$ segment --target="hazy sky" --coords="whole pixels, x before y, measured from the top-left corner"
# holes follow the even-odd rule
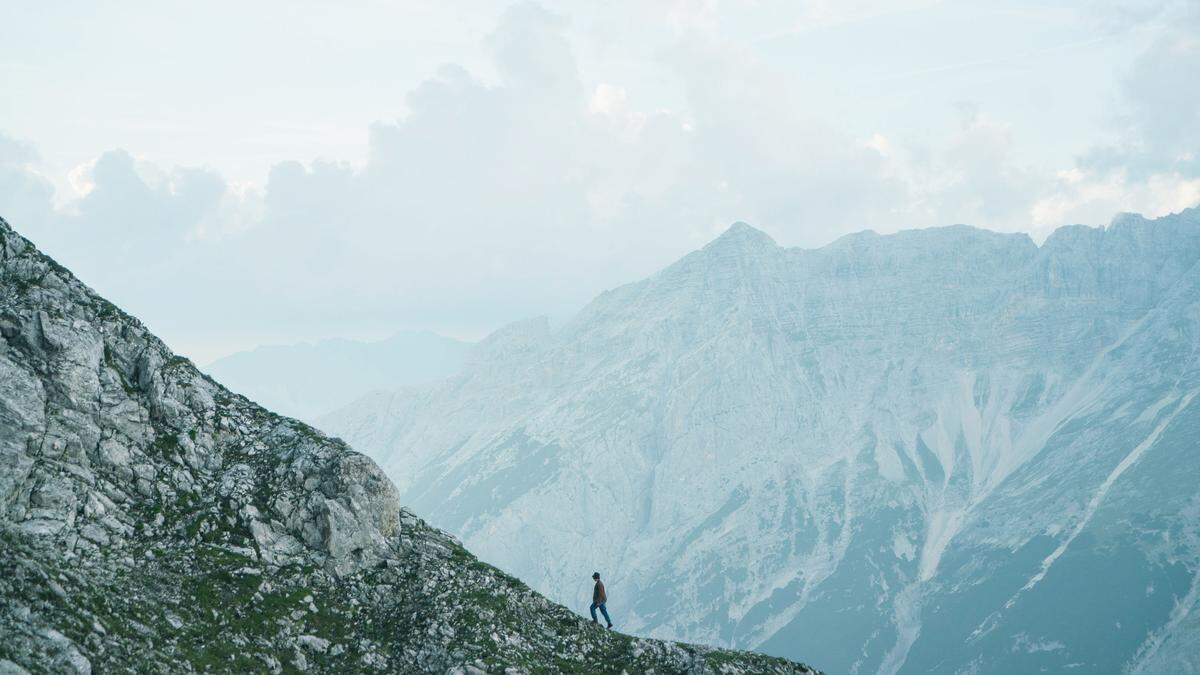
[[[200,363],[249,346],[330,336],[377,337],[405,328],[426,328],[474,339],[511,320],[539,314],[565,315],[604,289],[640,278],[706,242],[737,219],[753,223],[786,245],[819,246],[849,232],[964,223],[1043,236],[1062,223],[1105,224],[1120,210],[1160,215],[1200,203],[1200,4],[1168,0],[996,2],[749,1],[479,2],[9,2],[0,13],[0,216]]]

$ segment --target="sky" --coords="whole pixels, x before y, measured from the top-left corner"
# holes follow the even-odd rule
[[[537,315],[567,316],[603,290],[642,278],[715,237],[736,220],[749,222],[788,246],[817,247],[864,228],[881,232],[963,223],[996,230],[1027,232],[1038,242],[1062,224],[1105,225],[1120,211],[1162,215],[1200,204],[1200,0],[929,1],[617,0],[610,2],[308,2],[49,2],[0,5],[0,24],[10,28],[0,46],[0,215],[101,293],[142,319],[175,349],[201,363],[250,347],[333,337],[372,339],[414,328],[474,340],[509,322]]]

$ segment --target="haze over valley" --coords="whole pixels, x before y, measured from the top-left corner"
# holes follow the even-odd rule
[[[0,3],[0,286],[0,673],[185,672],[523,674],[552,673],[810,674],[1200,673],[1200,4],[1193,0],[624,0],[257,1],[77,3]]]

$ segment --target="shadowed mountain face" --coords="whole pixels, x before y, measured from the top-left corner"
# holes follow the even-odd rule
[[[477,362],[444,383],[411,391],[372,395],[320,422],[377,459],[409,501],[480,553],[561,602],[586,600],[576,569],[606,569],[617,610],[643,631],[814,659],[837,672],[886,672],[1186,671],[1200,668],[1195,606],[1200,595],[1200,403],[1200,212],[1193,210],[1154,221],[1126,215],[1107,228],[1061,228],[1039,247],[1024,235],[999,234],[960,226],[889,235],[855,234],[819,250],[783,249],[762,233],[742,224],[653,277],[603,294],[557,332],[536,320],[507,327],[479,345]]]
[[[601,629],[472,556],[458,542],[401,509],[393,485],[372,461],[301,423],[273,414],[223,388],[171,353],[137,321],[100,298],[0,221],[0,673],[57,672],[325,671],[330,672],[609,672],[802,673],[808,669],[779,659],[634,638]]]
[[[336,339],[307,344],[268,346],[234,354],[215,361],[203,369],[221,383],[274,411],[308,421],[345,405],[373,390],[389,389],[436,380],[457,373],[466,359],[472,345],[431,332],[401,332],[385,340],[370,342]]]

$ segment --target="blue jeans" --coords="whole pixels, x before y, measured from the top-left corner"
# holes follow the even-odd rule
[[[597,621],[596,610],[599,609],[608,624],[613,624],[607,612],[605,603],[591,603],[590,611],[593,622]]]

